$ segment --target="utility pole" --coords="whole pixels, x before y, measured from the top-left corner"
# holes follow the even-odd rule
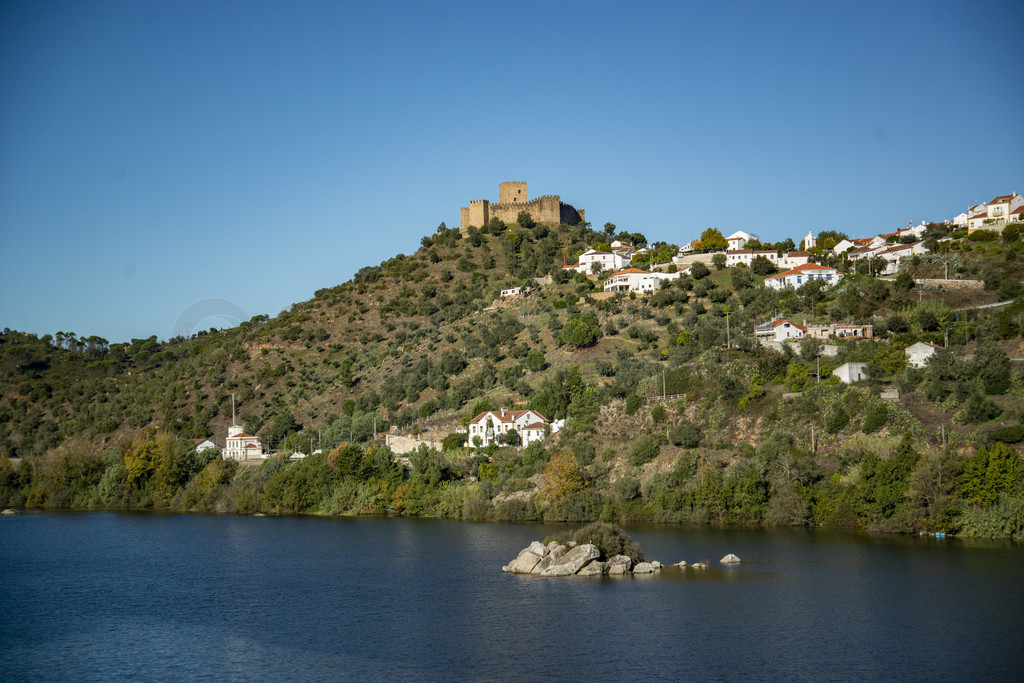
[[[816,449],[815,430],[813,426],[811,428],[811,446],[812,454],[816,454]]]
[[[663,400],[665,400],[667,394],[666,389],[666,379],[665,370],[663,367]]]

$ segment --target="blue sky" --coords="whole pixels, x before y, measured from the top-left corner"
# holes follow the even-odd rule
[[[1024,25],[1024,3],[1012,2],[435,3],[247,0],[54,2],[0,0],[0,326],[41,334],[68,331],[120,341],[154,334],[165,340],[185,323],[219,327],[240,317],[276,313],[397,253],[411,253],[442,221],[457,227],[460,207],[476,197],[496,200],[499,181],[527,180],[530,194],[560,194],[598,227],[608,221],[656,240],[683,243],[710,226],[752,232],[770,241],[830,228],[867,236],[915,222],[951,218],[973,202],[1024,189],[1022,57],[1011,27]]]

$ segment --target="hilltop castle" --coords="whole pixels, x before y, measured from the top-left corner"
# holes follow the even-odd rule
[[[525,210],[537,222],[553,226],[563,223],[574,225],[585,221],[584,210],[576,208],[560,201],[559,195],[543,195],[532,200],[528,199],[526,182],[501,182],[499,186],[499,202],[493,204],[486,200],[471,200],[468,207],[461,207],[461,230],[464,235],[470,226],[482,227],[495,217],[507,223],[513,223],[517,221],[519,213]]]

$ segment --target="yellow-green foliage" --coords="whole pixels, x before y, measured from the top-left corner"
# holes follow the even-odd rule
[[[585,485],[581,472],[574,456],[569,450],[561,450],[552,456],[545,467],[542,475],[541,494],[549,500],[557,500],[570,493],[582,490]]]

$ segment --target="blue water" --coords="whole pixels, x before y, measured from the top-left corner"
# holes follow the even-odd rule
[[[0,518],[0,669],[3,681],[42,680],[495,680],[721,679],[736,680],[1018,680],[1024,668],[1024,547],[796,530],[727,530],[644,527],[629,530],[651,557],[666,562],[712,559],[714,567],[701,574],[669,568],[654,576],[544,579],[503,574],[499,569],[529,542],[559,529],[553,527],[422,520],[287,518],[95,513],[32,514]],[[716,561],[730,551],[745,561],[728,569]]]

